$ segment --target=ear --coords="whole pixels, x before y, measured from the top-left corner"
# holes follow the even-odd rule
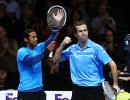
[[[26,39],[25,37],[24,40],[27,44],[28,40],[27,37]]]
[[[78,38],[77,33],[74,33],[75,37]]]

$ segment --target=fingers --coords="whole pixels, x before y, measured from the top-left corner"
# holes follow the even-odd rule
[[[121,80],[127,81],[130,80],[130,77],[119,77],[120,81]]]
[[[47,47],[49,51],[53,51],[55,47],[55,42],[53,40]]]
[[[118,86],[114,86],[112,87],[116,90],[116,94],[118,94],[120,92],[120,88]]]
[[[63,43],[65,44],[69,44],[71,42],[71,38],[67,36],[67,37],[64,38]]]

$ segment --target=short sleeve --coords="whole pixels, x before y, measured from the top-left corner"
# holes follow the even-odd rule
[[[22,61],[23,61],[24,58],[28,55],[29,55],[29,53],[26,49],[22,48],[18,50],[17,55],[17,60]]]
[[[70,48],[69,46],[66,50],[62,51],[62,56],[64,59],[65,60],[69,59],[70,55]]]
[[[96,56],[104,65],[111,61],[112,60],[110,56],[108,54],[104,49],[103,47],[97,44],[96,49]]]

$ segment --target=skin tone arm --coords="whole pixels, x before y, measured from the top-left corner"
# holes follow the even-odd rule
[[[120,90],[120,88],[118,86],[118,80],[117,67],[114,61],[110,61],[108,64],[109,67],[111,68],[113,80],[113,88],[117,89],[116,90],[118,94]]]
[[[66,45],[71,42],[71,39],[69,37],[65,37],[65,38],[61,44],[60,45],[58,49],[57,49],[53,58],[53,63],[58,63],[65,60],[63,58],[61,55],[62,51],[65,46]]]
[[[126,81],[130,80],[130,76],[128,77],[119,77],[119,79]]]

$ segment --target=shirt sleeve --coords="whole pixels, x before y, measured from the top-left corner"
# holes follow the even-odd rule
[[[23,60],[25,57],[26,56],[30,53],[28,52],[27,51],[27,50],[23,48],[22,48],[18,50],[17,54],[17,58],[19,61],[23,61]]]
[[[45,49],[44,52],[42,52],[38,54],[33,56],[33,55],[30,54],[32,53],[26,53],[26,56],[25,54],[22,58],[21,56],[22,59],[18,58],[23,62],[28,65],[33,65],[39,62],[40,61],[42,60],[40,59],[47,57],[49,53],[49,50],[47,49]],[[24,54],[22,53],[19,53],[18,57],[19,56],[20,57],[21,54]]]
[[[36,48],[39,50],[37,51],[44,51],[45,48],[53,41],[57,34],[57,32],[52,32],[48,39],[43,42],[39,43]]]
[[[104,49],[103,47],[97,44],[96,49],[96,56],[104,65],[111,61],[112,60],[110,56],[108,54]]]
[[[61,55],[64,60],[65,60],[69,59],[70,55],[70,47],[66,48],[68,49],[62,51],[62,55]]]
[[[56,32],[52,32],[48,39],[44,41],[44,46],[46,47],[50,42],[51,44],[51,40],[52,42],[56,37],[58,33]]]

